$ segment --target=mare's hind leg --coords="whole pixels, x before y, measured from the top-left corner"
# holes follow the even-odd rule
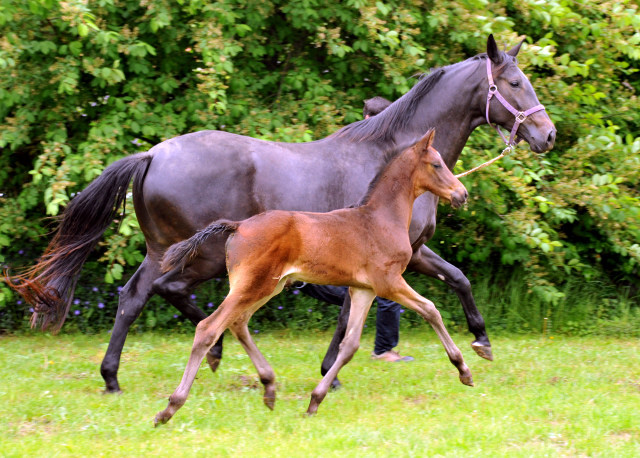
[[[257,371],[264,388],[263,402],[269,409],[273,410],[275,405],[276,393],[275,374],[272,368],[257,347],[251,336],[248,326],[248,321],[250,317],[246,315],[228,327],[230,330],[239,341],[252,361]]]
[[[105,382],[105,393],[116,393],[121,391],[117,377],[121,354],[131,324],[136,320],[146,303],[152,295],[152,283],[160,274],[160,269],[158,264],[147,255],[138,269],[126,284],[120,293],[118,310],[106,353],[101,364],[101,374]]]
[[[349,293],[344,297],[344,301],[339,314],[336,329],[321,365],[321,375],[325,376],[334,364],[336,360],[339,349],[345,335],[350,314],[351,300]],[[341,385],[341,383],[337,377],[332,381],[331,388],[338,389]]]
[[[333,381],[342,367],[349,362],[359,347],[360,338],[366,316],[375,297],[375,293],[371,290],[365,289],[350,288],[351,304],[351,309],[345,336],[342,342],[335,362],[312,393],[310,403],[306,414],[312,415],[316,413],[319,405],[326,395]]]
[[[420,295],[411,288],[401,276],[399,275],[390,291],[383,296],[417,312],[426,320],[430,323],[433,328],[440,339],[451,362],[458,369],[460,381],[464,384],[469,386],[473,386],[473,382],[471,373],[464,361],[462,354],[451,338],[445,327],[440,314],[433,303]]]
[[[211,268],[210,263],[203,267],[203,262],[197,262],[180,271],[176,270],[164,274],[153,283],[153,291],[165,299],[177,309],[195,325],[208,316],[207,314],[195,305],[195,301],[191,298],[191,294],[196,286],[214,277],[219,274],[216,270]],[[222,357],[223,343],[223,334],[221,334],[218,340],[209,350],[206,355],[207,361],[212,371],[215,372],[218,367]],[[207,274],[213,271],[213,275]]]
[[[425,274],[434,278],[437,278],[444,282],[455,291],[462,305],[467,321],[469,331],[474,334],[475,338],[471,345],[474,351],[480,356],[488,360],[493,360],[493,356],[490,342],[485,327],[485,322],[477,307],[471,291],[471,286],[469,281],[461,270],[450,264],[441,258],[426,246],[422,245],[414,254],[409,265],[411,270]]]

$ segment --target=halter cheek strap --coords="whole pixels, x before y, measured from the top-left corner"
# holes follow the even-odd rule
[[[494,82],[491,69],[491,61],[489,57],[486,58],[487,75],[489,84],[486,107],[486,119],[488,124],[492,126],[489,115],[490,102],[494,95],[503,106],[515,116],[515,121],[508,141],[498,126],[493,126],[497,131],[507,146],[514,146],[519,142],[514,142],[520,124],[526,120],[528,116],[541,110],[545,110],[544,106],[540,104],[529,109],[523,112],[516,109],[502,96]]]

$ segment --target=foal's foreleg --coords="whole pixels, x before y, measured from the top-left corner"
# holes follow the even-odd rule
[[[351,304],[351,308],[345,336],[342,342],[335,362],[312,393],[310,403],[307,412],[310,415],[316,413],[319,405],[326,395],[333,381],[342,367],[349,362],[359,347],[360,339],[366,316],[375,297],[374,290],[350,288]]]
[[[239,341],[249,356],[257,371],[264,388],[264,392],[263,401],[268,408],[273,410],[275,405],[276,393],[275,374],[272,368],[257,347],[251,336],[248,327],[249,316],[242,318],[231,325],[230,330]]]
[[[461,352],[455,344],[446,329],[443,322],[440,314],[433,303],[416,292],[406,283],[401,276],[396,282],[396,289],[387,298],[397,302],[419,313],[423,318],[429,322],[440,339],[451,362],[458,369],[460,381],[464,384],[469,386],[473,386],[473,382],[471,373],[468,367],[465,363]]]

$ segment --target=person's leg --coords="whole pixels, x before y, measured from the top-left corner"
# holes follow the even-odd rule
[[[399,324],[401,309],[401,305],[397,303],[383,298],[377,297],[376,334],[374,349],[372,356],[376,359],[393,362],[400,361],[410,361],[414,359],[409,356],[402,357],[392,349],[398,345],[399,337]]]
[[[302,286],[298,289],[305,294],[318,300],[335,305],[342,306],[343,303],[348,293],[348,288],[344,286],[318,285],[307,283]]]

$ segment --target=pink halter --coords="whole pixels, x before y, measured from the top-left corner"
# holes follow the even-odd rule
[[[498,126],[493,126],[500,135],[507,146],[515,146],[520,140],[518,142],[514,142],[520,124],[526,120],[528,116],[538,111],[545,110],[544,106],[540,104],[529,109],[523,112],[516,109],[502,96],[494,82],[491,69],[491,59],[487,56],[486,63],[489,86],[486,107],[486,119],[489,125],[492,126],[489,116],[489,112],[490,102],[493,96],[495,95],[502,105],[515,116],[515,121],[508,141]]]

